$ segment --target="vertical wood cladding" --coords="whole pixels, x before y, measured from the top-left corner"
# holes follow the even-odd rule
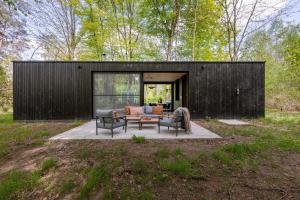
[[[265,75],[264,62],[70,62],[48,61],[14,61],[13,70],[14,119],[19,120],[53,120],[76,119],[91,119],[93,107],[92,100],[92,72],[188,72],[188,105],[193,118],[203,117],[207,116],[224,118],[255,117],[264,116],[265,95],[264,88],[264,81]]]

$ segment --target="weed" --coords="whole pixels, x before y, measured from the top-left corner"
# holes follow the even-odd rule
[[[139,192],[138,199],[143,200],[152,200],[153,198],[153,193],[148,191],[144,191],[140,193]]]
[[[80,120],[75,120],[73,121],[71,126],[74,127],[80,126],[82,123]]]
[[[75,176],[69,175],[65,177],[63,177],[63,178],[59,188],[60,188],[60,193],[63,194],[69,193],[71,191],[76,187],[75,178]]]
[[[120,194],[120,200],[124,200],[131,199],[132,195],[128,187],[129,186],[125,186],[122,190]]]
[[[145,161],[144,161],[140,159],[134,159],[132,162],[132,169],[135,173],[140,174],[146,174],[147,172],[148,167]]]
[[[57,158],[56,158],[50,157],[52,158],[49,158],[43,161],[41,167],[41,172],[44,173],[50,169],[51,168],[56,167],[58,162]]]
[[[97,161],[102,160],[106,157],[107,153],[106,151],[102,150],[98,152],[96,152],[95,157],[96,155],[96,160],[99,160]]]
[[[109,180],[110,175],[105,166],[101,165],[94,167],[88,172],[88,176],[86,181],[80,190],[80,194],[79,199],[84,199],[88,198],[90,194],[96,186],[97,187],[101,182],[105,182]]]
[[[42,131],[41,131],[37,133],[36,134],[34,138],[38,138],[50,136],[50,133],[48,131],[44,130]]]
[[[113,194],[109,187],[105,187],[102,194],[102,198],[100,199],[107,200],[112,200],[113,198]]]
[[[124,146],[125,145],[119,145],[116,147],[116,151],[117,155],[124,156],[128,153],[127,152]]]
[[[168,175],[169,174],[166,174],[156,173],[154,177],[155,182],[159,183],[157,184],[162,184],[168,181],[170,178]]]
[[[134,143],[138,144],[143,143],[145,143],[145,137],[141,136],[139,136],[133,135],[132,139]]]
[[[223,151],[221,150],[218,150],[214,151],[212,155],[214,155],[212,156],[223,164],[228,165],[232,162],[232,161],[231,157]]]
[[[82,149],[81,147],[79,154],[79,158],[83,160],[87,160],[91,154],[91,149],[90,149],[87,147],[83,147]]]
[[[183,154],[182,150],[178,147],[177,147],[174,152],[176,157],[182,156]]]
[[[191,163],[187,160],[180,159],[176,159],[174,160],[161,160],[159,163],[161,169],[170,171],[175,174],[182,175],[187,175],[188,173],[191,168]]]
[[[169,158],[170,154],[170,150],[165,147],[164,147],[160,149],[156,152],[155,151],[155,156],[159,159]]]

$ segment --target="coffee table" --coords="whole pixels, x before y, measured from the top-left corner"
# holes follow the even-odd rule
[[[140,129],[142,129],[143,124],[158,124],[159,120],[158,118],[141,118],[140,121]]]
[[[127,126],[128,122],[128,121],[137,122],[138,122],[139,126],[139,129],[141,129],[141,125],[140,120],[141,122],[141,116],[127,116],[125,117],[126,123]]]

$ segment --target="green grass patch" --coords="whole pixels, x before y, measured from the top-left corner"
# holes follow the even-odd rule
[[[138,144],[145,143],[145,137],[141,136],[139,136],[133,135],[132,140],[134,143]]]
[[[91,192],[102,183],[104,183],[108,181],[110,177],[110,174],[104,165],[98,165],[89,170],[87,177],[87,178],[84,184],[81,188],[80,190],[80,194],[79,199],[84,199],[88,198]]]
[[[56,167],[58,163],[58,159],[56,158],[50,157],[52,158],[49,158],[43,161],[41,165],[41,172],[43,173],[47,172],[50,168]]]
[[[189,172],[191,168],[191,164],[190,161],[182,159],[169,160],[165,159],[159,162],[160,167],[162,170],[166,170],[178,175],[184,175],[182,176],[188,175]]]
[[[131,165],[133,172],[134,172],[138,174],[146,174],[147,172],[148,167],[147,163],[143,160],[139,159],[134,159],[132,162],[132,167]]]
[[[221,150],[218,150],[214,151],[212,155],[213,155],[214,158],[220,162],[225,165],[230,165],[232,163],[232,159],[228,154]]]
[[[6,200],[23,199],[22,194],[24,193],[23,192],[31,190],[37,184],[39,177],[39,173],[33,172],[34,173],[23,171],[12,171],[5,176],[3,181],[1,182],[0,183],[0,200]]]

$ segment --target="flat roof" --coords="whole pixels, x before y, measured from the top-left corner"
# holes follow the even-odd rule
[[[265,63],[265,61],[67,61],[49,60],[15,60],[11,62],[15,62],[36,63],[76,63]]]

